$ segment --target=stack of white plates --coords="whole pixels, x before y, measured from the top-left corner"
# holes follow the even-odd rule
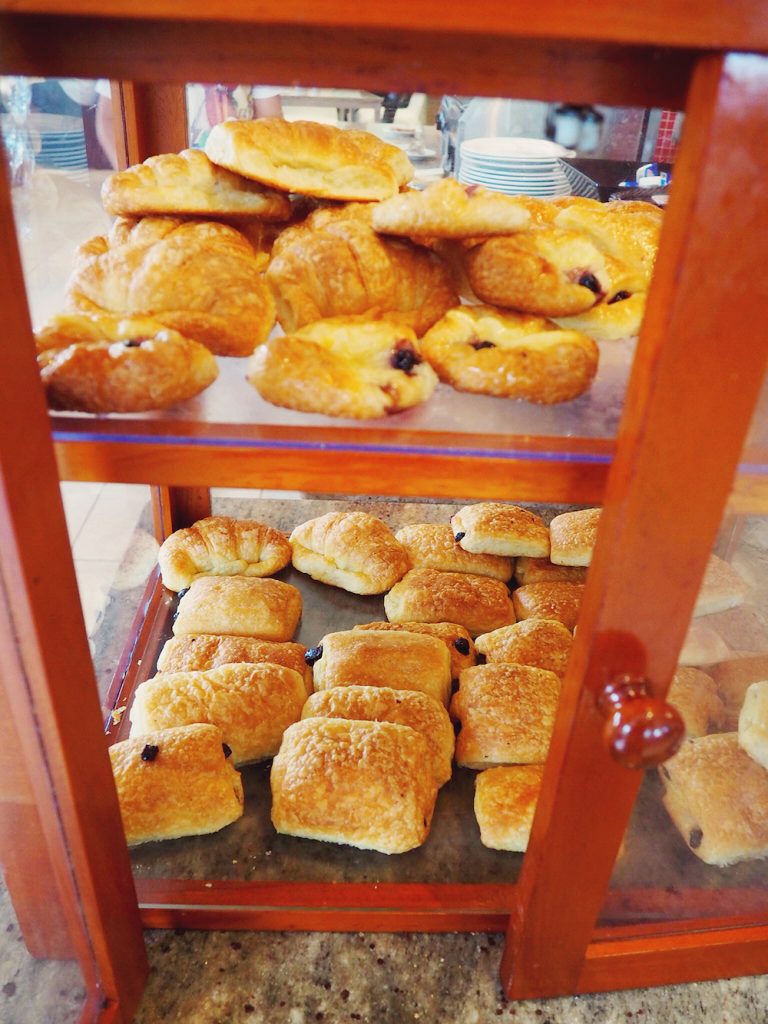
[[[561,157],[570,156],[574,153],[551,141],[525,138],[496,137],[465,140],[460,147],[459,181],[466,184],[478,184],[492,190],[509,194],[523,194],[544,198],[553,198],[569,194],[572,188],[560,162]]]

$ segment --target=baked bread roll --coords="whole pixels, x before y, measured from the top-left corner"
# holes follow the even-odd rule
[[[436,374],[422,357],[416,336],[410,328],[385,320],[365,320],[355,317],[339,317],[316,322],[289,335],[272,338],[258,348],[249,361],[247,379],[265,400],[273,404],[306,412],[359,419],[373,419],[396,413],[424,402],[431,396],[438,382]]]
[[[407,573],[401,581],[394,586],[384,598],[385,613],[390,621],[403,623],[411,620],[429,622],[455,622],[463,626],[474,636],[516,621],[508,589],[501,581],[466,573],[442,572],[430,569],[414,569]]]
[[[754,682],[748,687],[738,721],[738,740],[741,747],[755,761],[765,769],[768,769],[768,681]]]
[[[208,347],[215,355],[245,356],[268,336],[275,320],[274,302],[260,272],[260,263],[246,238],[232,227],[212,221],[186,221],[168,217],[146,217],[139,220],[117,219],[108,236],[97,236],[81,245],[76,254],[74,271],[68,284],[67,301],[72,312],[107,312],[125,316],[151,316],[160,323]]]
[[[713,554],[709,560],[693,612],[695,617],[724,611],[739,605],[746,599],[746,583],[736,569],[727,562]]]
[[[734,657],[730,660],[712,665],[707,672],[714,680],[725,708],[724,730],[737,731],[740,712],[748,689],[752,683],[768,680],[768,654],[743,657]]]
[[[476,637],[476,649],[491,663],[514,663],[544,669],[561,677],[565,674],[573,640],[571,632],[559,621],[533,618]]]
[[[261,186],[212,163],[202,150],[186,149],[178,153],[161,154],[112,174],[104,181],[101,191],[102,202],[107,212],[113,216],[139,217],[160,214],[208,216],[214,218],[258,217],[270,221],[286,221],[291,215],[291,206],[287,196]]]
[[[459,689],[452,699],[450,710],[461,726],[456,745],[456,763],[461,766],[478,769],[503,764],[541,764],[545,762],[553,729],[561,685],[561,681],[553,672],[521,665],[489,664],[465,670],[461,675]]]
[[[306,696],[306,686],[303,675],[285,667],[269,663],[255,664],[228,664],[211,670],[160,674],[139,684],[130,711],[131,737],[162,729],[202,722],[218,726],[236,765],[263,760],[277,753],[284,730],[299,719]]]
[[[395,690],[412,690],[424,693],[446,705],[451,693],[450,657],[444,644],[436,638],[422,634],[403,632],[358,631],[352,630],[325,634],[319,645],[308,650],[307,657],[312,663],[315,689],[319,691],[334,687],[354,685],[371,686],[385,686]]]
[[[329,513],[301,524],[294,529],[290,537],[293,566],[317,580],[357,594],[378,594],[387,590],[407,572],[410,562],[406,551],[383,521],[374,516],[358,511]]]
[[[301,717],[341,718],[351,720],[389,722],[410,727],[422,735],[426,741],[435,781],[439,788],[450,779],[455,741],[453,727],[448,714],[443,705],[424,693],[377,686],[341,686],[315,693],[305,703]]]
[[[525,852],[527,848],[544,770],[542,765],[518,765],[507,767],[494,767],[478,773],[475,783],[474,810],[480,830],[481,841],[486,847],[514,852]]]
[[[231,577],[201,577],[195,580],[179,602],[177,615],[173,625],[174,635],[203,633],[253,637],[280,642],[291,640],[298,625],[302,608],[301,595],[297,588],[277,580],[235,576]]]
[[[158,556],[163,585],[170,590],[177,591],[188,588],[193,581],[202,576],[246,576],[261,577],[275,574],[291,561],[291,548],[286,537],[276,529],[254,520],[239,520],[224,516],[211,516],[194,523],[191,527],[175,531],[161,545]]]
[[[372,229],[370,204],[354,204],[347,207],[317,210],[302,223],[283,232],[276,241],[266,276],[275,296],[278,320],[286,333],[292,335],[301,327],[319,320],[344,316],[357,316],[394,321],[412,329],[420,336],[458,302],[450,270],[435,253],[407,241],[380,236]]]
[[[199,394],[217,378],[218,372],[216,361],[206,347],[148,317],[124,317],[101,313],[78,313],[53,316],[35,335],[38,352],[38,364],[49,407],[53,409],[96,413],[117,412],[135,412],[167,408]]]
[[[379,232],[415,238],[461,238],[508,234],[528,227],[531,218],[527,208],[514,197],[487,190],[478,185],[464,185],[449,177],[429,184],[422,190],[407,190],[377,204],[373,210],[373,227]]]
[[[588,389],[597,371],[599,351],[594,339],[574,331],[564,331],[551,321],[528,314],[497,310],[490,306],[466,306],[454,308],[427,332],[422,342],[423,353],[441,379],[458,390],[547,404],[573,400]]]
[[[508,556],[527,555],[541,557],[548,556],[550,544],[548,529],[539,516],[532,512],[514,505],[491,502],[484,502],[463,507],[450,520],[456,541],[467,551],[487,553]]]
[[[727,659],[731,654],[730,650],[717,632],[705,623],[694,621],[690,626],[686,635],[679,657],[679,664],[685,666],[707,666]]]
[[[686,738],[697,738],[721,729],[724,724],[725,709],[714,681],[709,675],[693,667],[681,667],[675,672],[666,698],[680,713],[685,724]]]
[[[447,622],[427,623],[411,621],[395,622],[376,621],[353,626],[354,630],[367,630],[404,631],[429,635],[441,640],[445,645],[450,657],[452,679],[457,680],[462,669],[474,666],[476,659],[475,647],[470,634],[463,626]]]
[[[570,566],[588,566],[591,560],[602,509],[593,508],[564,513],[554,517],[550,524],[550,560],[556,564]]]
[[[447,524],[419,524],[402,527],[395,535],[398,541],[406,548],[413,568],[430,568],[442,571],[465,572],[489,577],[506,582],[512,578],[513,562],[510,558],[496,555],[474,554],[461,547],[455,540],[451,526]]]
[[[413,177],[413,168],[403,151],[364,131],[346,130],[311,121],[287,121],[280,118],[262,118],[249,121],[229,120],[214,126],[206,139],[205,152],[213,162],[244,176],[285,191],[331,199],[374,201],[392,196]]]
[[[226,751],[221,731],[212,725],[198,724],[164,730],[115,743],[109,749],[124,831],[128,845],[215,832],[242,817],[244,799],[241,779]]]
[[[515,579],[521,585],[545,582],[563,582],[582,583],[586,581],[587,567],[581,567],[556,565],[547,558],[538,558],[527,556],[519,556],[515,562]]]
[[[611,288],[613,280],[611,263],[601,250],[582,232],[544,226],[527,231],[485,240],[466,250],[464,257],[464,265],[471,288],[482,302],[548,317],[562,317],[585,312],[604,298]]]
[[[584,588],[583,584],[563,582],[528,584],[515,590],[513,594],[514,609],[518,620],[537,619],[546,619],[559,621],[572,632],[575,628],[578,620]]]
[[[665,786],[664,804],[678,830],[692,852],[705,863],[723,866],[768,855],[768,773],[740,747],[737,733],[724,733],[688,740],[672,760],[661,766],[660,772]]]
[[[411,727],[385,722],[354,721],[325,718],[308,718],[288,728],[271,770],[272,822],[278,833],[350,845],[389,854],[405,852],[422,844],[428,835],[437,792],[426,741]]]
[[[157,661],[157,673],[203,671],[230,664],[243,663],[256,664],[267,662],[291,669],[303,676],[308,695],[313,689],[311,668],[305,661],[306,648],[303,644],[289,642],[279,643],[248,637],[199,634],[173,636],[165,642]]]

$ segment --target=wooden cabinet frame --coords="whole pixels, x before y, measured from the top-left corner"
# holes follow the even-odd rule
[[[768,193],[760,177],[768,120],[768,19],[759,0],[645,5],[627,9],[598,0],[588,10],[553,0],[534,5],[494,0],[452,12],[456,27],[446,27],[438,0],[378,5],[288,0],[252,5],[224,0],[212,14],[203,2],[0,0],[0,67],[6,73],[106,76],[143,85],[123,85],[126,155],[178,147],[179,90],[165,87],[170,72],[177,81],[301,81],[319,85],[416,90],[686,108],[686,123],[662,245],[616,445],[562,440],[538,463],[536,438],[494,438],[497,454],[474,458],[472,452],[409,451],[414,438],[371,452],[355,447],[355,431],[201,430],[172,437],[151,423],[83,440],[81,427],[71,422],[57,434],[55,448],[62,477],[141,481],[161,486],[154,507],[162,533],[206,509],[205,485],[220,484],[336,490],[354,473],[360,492],[450,495],[460,471],[475,496],[604,503],[605,510],[529,850],[517,886],[405,887],[218,885],[208,899],[196,886],[176,885],[173,907],[165,882],[141,885],[144,923],[223,927],[382,929],[496,928],[508,931],[501,979],[510,997],[525,998],[761,972],[768,966],[768,913],[746,902],[743,914],[718,914],[717,900],[692,890],[681,897],[702,910],[696,921],[618,928],[594,928],[641,776],[614,764],[602,748],[595,695],[614,674],[639,673],[661,697],[669,685],[700,581],[734,477],[765,370],[768,348],[762,329],[768,293]],[[28,319],[18,281],[4,290],[19,367],[10,386],[36,390]],[[758,452],[735,485],[739,509],[766,508],[765,463]],[[50,491],[55,483],[49,436],[37,389],[32,416],[12,400],[17,421],[30,422]],[[39,543],[59,561],[65,546],[59,509],[56,532]],[[12,451],[14,423],[0,421],[0,454]],[[577,842],[587,810],[596,809],[589,841]],[[25,610],[34,624],[45,621],[45,602]],[[61,571],[61,593],[74,597],[72,573]],[[10,211],[5,198],[1,227],[10,236]],[[642,584],[626,587],[642,564]],[[344,477],[333,467],[344,449]],[[77,664],[87,684],[89,667]]]

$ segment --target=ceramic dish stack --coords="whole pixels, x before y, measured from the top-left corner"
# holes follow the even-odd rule
[[[544,198],[553,198],[569,194],[571,186],[560,161],[561,157],[572,156],[573,152],[551,141],[525,138],[494,137],[466,140],[461,144],[459,178],[463,184],[478,184],[492,190],[509,194],[524,194]]]

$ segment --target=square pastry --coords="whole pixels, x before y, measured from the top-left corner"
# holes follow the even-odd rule
[[[474,807],[483,845],[493,849],[515,852],[524,852],[527,848],[544,770],[544,765],[518,765],[497,767],[480,772],[476,777]]]

